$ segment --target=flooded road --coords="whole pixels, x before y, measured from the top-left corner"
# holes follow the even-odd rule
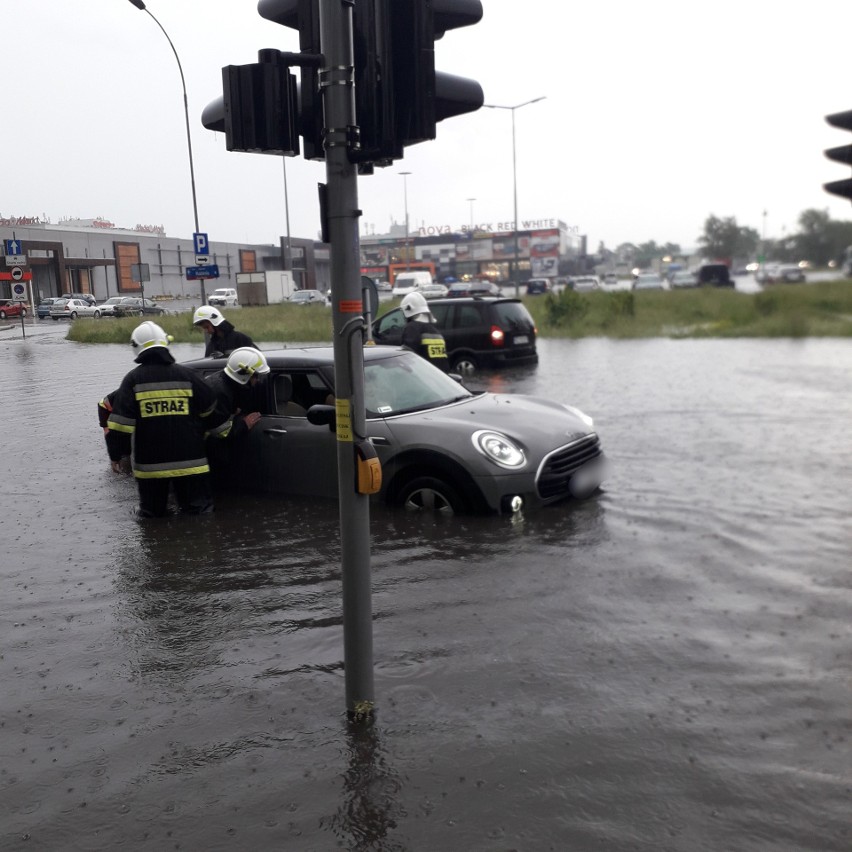
[[[134,483],[111,473],[95,416],[97,402],[133,366],[130,347],[73,345],[54,332],[15,339],[0,335],[2,462],[0,661],[0,847],[4,850],[448,850],[494,852],[554,850],[707,851],[852,849],[852,652],[852,428],[852,341],[541,341],[539,368],[480,378],[470,386],[545,395],[575,404],[594,417],[612,468],[604,494],[524,517],[425,519],[377,507],[371,511],[377,719],[370,731],[349,730],[345,719],[337,505],[222,496],[214,516],[139,524]],[[174,346],[179,361],[198,355],[199,346]]]

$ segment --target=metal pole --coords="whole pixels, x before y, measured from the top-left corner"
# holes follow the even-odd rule
[[[513,106],[486,104],[482,106],[494,109],[503,109],[511,111],[512,119],[512,153],[513,175],[513,202],[514,206],[513,217],[514,248],[513,259],[510,271],[510,278],[514,281],[516,289],[516,297],[520,296],[520,283],[518,275],[519,252],[518,237],[517,179],[516,154],[515,111],[525,106],[544,100],[546,96],[539,97]]]
[[[473,203],[473,202],[477,200],[476,198],[469,198],[465,200],[469,201],[470,217],[470,232],[472,233],[474,229]]]
[[[355,492],[356,459],[355,441],[366,437],[366,419],[364,397],[363,333],[358,199],[356,167],[349,160],[348,151],[353,142],[352,128],[356,125],[354,90],[354,59],[351,0],[323,0],[319,3],[321,43],[324,64],[320,72],[325,128],[327,227],[331,248],[331,270],[336,398],[336,414],[343,599],[344,662],[347,712],[352,719],[365,720],[373,714],[374,702],[372,614],[369,527],[369,496]]]
[[[288,185],[287,178],[286,157],[282,157],[285,206],[286,230],[286,241],[287,249],[284,267],[287,270],[292,270],[292,251],[289,208]]]
[[[183,95],[185,123],[189,163],[195,232],[200,233],[199,222],[192,146],[187,93],[184,74],[178,53],[166,30],[159,21],[147,8],[143,0],[129,0],[135,7],[147,13],[157,25],[167,39],[177,62],[180,76]],[[204,279],[200,279],[202,305],[206,303],[206,297]]]
[[[404,177],[404,198],[405,220],[405,235],[406,257],[406,270],[410,270],[410,256],[409,233],[409,219],[407,193],[407,176],[411,174],[410,170],[398,173]]]

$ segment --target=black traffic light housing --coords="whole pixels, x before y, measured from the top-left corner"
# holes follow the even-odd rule
[[[358,0],[352,5],[356,130],[350,135],[349,159],[367,172],[375,165],[385,166],[402,157],[405,146],[436,138],[436,122],[480,108],[485,100],[480,85],[475,81],[435,71],[434,42],[448,30],[475,24],[482,18],[482,0]],[[207,129],[225,130],[228,150],[297,155],[299,147],[292,134],[302,135],[305,158],[324,160],[324,125],[320,66],[322,62],[319,19],[319,0],[258,0],[258,12],[264,18],[299,31],[300,54],[261,51],[259,64],[223,68],[224,100],[211,103],[205,110],[201,121]],[[297,87],[287,68],[301,66],[301,85]]]
[[[845,145],[828,149],[824,152],[826,157],[833,161],[841,163],[848,166],[852,166],[852,145]],[[847,179],[830,182],[822,186],[829,193],[852,200],[852,177]],[[827,124],[837,128],[852,131],[852,109],[826,116]]]

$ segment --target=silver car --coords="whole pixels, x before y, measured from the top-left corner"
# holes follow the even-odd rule
[[[408,509],[441,513],[510,513],[592,495],[604,477],[604,456],[591,418],[574,407],[546,399],[513,394],[473,393],[411,351],[391,346],[364,347],[364,373],[367,416],[365,437],[375,449],[382,466],[382,486],[377,498]],[[337,498],[337,441],[335,426],[333,349],[325,347],[264,351],[271,370],[256,401],[264,415],[243,440],[231,445],[226,487],[286,495]],[[184,365],[207,374],[222,370],[222,360],[201,359]]]

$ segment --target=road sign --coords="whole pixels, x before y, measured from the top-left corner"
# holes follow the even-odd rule
[[[6,255],[5,258],[7,266],[25,266],[27,263],[27,256],[23,254],[16,254],[12,255]]]
[[[205,266],[209,265],[211,260],[209,255],[200,254],[195,256],[195,261],[197,266]]]
[[[215,263],[207,266],[186,267],[186,276],[187,280],[201,280],[219,278],[219,267]]]
[[[205,233],[194,233],[193,237],[196,255],[209,255],[209,248],[208,235]]]
[[[24,296],[25,292],[25,288],[23,284],[19,283],[15,283],[12,288],[13,292],[16,297],[20,297]]]
[[[19,267],[15,267],[11,272],[0,272],[0,281],[21,280],[27,281],[32,280],[32,271],[25,271]]]
[[[21,254],[22,248],[22,241],[15,239],[4,240],[5,252],[6,255],[16,255]]]
[[[11,276],[14,281],[19,281],[23,279],[24,271],[20,266],[15,266],[11,271]]]

